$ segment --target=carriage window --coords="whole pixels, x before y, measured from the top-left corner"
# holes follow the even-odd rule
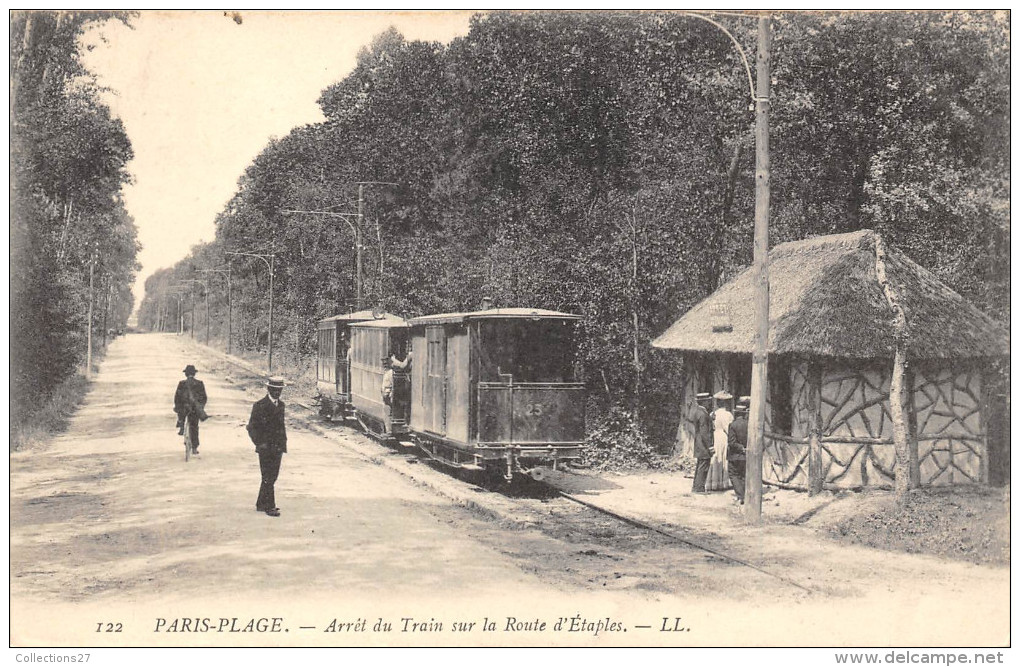
[[[561,320],[495,320],[480,324],[480,344],[479,348],[481,380],[488,382],[507,382],[512,377],[514,382],[556,383],[573,381],[573,322]]]

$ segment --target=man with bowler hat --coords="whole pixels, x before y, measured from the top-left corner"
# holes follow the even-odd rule
[[[287,451],[286,444],[287,440],[284,416],[285,403],[280,399],[286,381],[280,377],[270,377],[267,382],[267,395],[254,404],[247,427],[247,431],[259,457],[261,476],[261,483],[255,509],[274,517],[280,516],[280,510],[276,507],[274,486],[278,476],[283,454]]]
[[[711,401],[711,395],[707,393],[698,393],[696,396],[697,404],[695,408],[693,417],[694,431],[694,455],[696,459],[696,464],[692,492],[697,493],[706,493],[706,481],[712,458],[714,454],[712,420],[707,408]]]
[[[185,380],[180,381],[175,392],[174,401],[174,410],[177,415],[177,426],[179,435],[184,435],[185,420],[188,423],[193,454],[198,456],[199,438],[199,422],[208,418],[204,409],[207,402],[207,396],[203,381],[195,379],[197,372],[194,365],[188,364],[183,371],[186,376]]]
[[[746,464],[746,453],[748,429],[748,416],[750,400],[750,396],[741,396],[735,408],[735,418],[729,428],[727,453],[729,477],[740,504],[744,504]]]

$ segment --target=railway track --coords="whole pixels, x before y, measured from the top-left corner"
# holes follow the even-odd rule
[[[782,575],[777,574],[750,562],[706,545],[698,541],[693,540],[635,518],[626,516],[609,509],[579,498],[563,491],[558,491],[560,497],[578,504],[632,526],[664,536],[671,540],[710,554],[734,564],[749,568],[769,577],[809,594],[814,593],[814,590]]]
[[[747,560],[705,543],[634,517],[625,515],[611,509],[569,493],[544,480],[528,477],[523,484],[519,483],[508,487],[497,482],[488,483],[483,479],[470,480],[449,476],[450,479],[463,484],[474,485],[488,492],[498,494],[512,503],[524,500],[539,500],[544,506],[541,510],[529,505],[528,511],[545,519],[551,519],[561,525],[572,523],[571,519],[556,506],[549,506],[550,502],[556,499],[579,506],[633,530],[675,543],[743,568],[747,568],[782,585],[792,587],[806,594],[816,593],[812,588]],[[291,414],[306,424],[325,434],[332,430],[317,421],[317,408],[300,399],[292,398],[288,404],[301,410]],[[229,366],[244,371],[242,380],[262,380],[263,374],[249,364],[231,359],[220,353],[221,360]],[[586,528],[575,528],[579,526],[590,527],[591,521],[574,520],[575,530],[583,533]],[[395,451],[369,436],[372,443],[390,451]],[[420,456],[423,461],[435,463],[426,456]],[[334,428],[343,425],[333,423]]]

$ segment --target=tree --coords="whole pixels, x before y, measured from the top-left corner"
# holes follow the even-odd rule
[[[136,269],[136,229],[120,198],[121,187],[130,180],[125,165],[132,155],[131,147],[120,121],[100,102],[96,83],[80,62],[80,39],[86,30],[110,20],[127,20],[127,14],[108,12],[16,12],[11,17],[11,89],[12,156],[11,213],[11,373],[20,390],[12,401],[12,424],[24,419],[62,382],[72,375],[85,357],[89,302],[103,298],[88,289],[90,268],[98,270],[107,301],[116,298],[119,305],[111,310],[122,327],[130,307],[129,287]],[[103,319],[94,319],[92,327],[100,327]]]

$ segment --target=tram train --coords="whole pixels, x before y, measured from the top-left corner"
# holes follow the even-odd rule
[[[548,310],[522,308],[488,308],[477,311],[430,315],[406,320],[389,314],[365,311],[320,320],[317,374],[321,413],[329,419],[355,419],[370,435],[387,442],[419,447],[429,457],[456,468],[500,472],[507,481],[537,465],[553,465],[580,457],[584,438],[585,410],[584,385],[574,377],[575,333],[580,316]]]

